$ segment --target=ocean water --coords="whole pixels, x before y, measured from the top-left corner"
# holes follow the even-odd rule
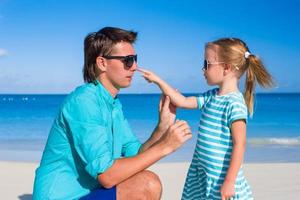
[[[257,94],[253,118],[248,120],[247,133],[247,148],[245,158],[245,162],[300,162],[300,93],[292,93],[290,94],[281,93],[277,94]],[[0,95],[0,159],[9,160],[27,160],[38,161],[45,144],[51,126],[60,106],[66,95]],[[124,112],[133,130],[140,140],[143,142],[149,137],[157,122],[158,118],[158,110],[159,94],[120,94],[119,97],[123,105]],[[193,138],[185,144],[182,148],[171,155],[163,159],[162,162],[167,162],[190,161],[192,157],[197,136],[197,130],[200,114],[200,110],[190,110],[178,109],[177,114],[178,119],[186,120],[189,124],[193,133]],[[21,150],[24,154],[16,154]]]

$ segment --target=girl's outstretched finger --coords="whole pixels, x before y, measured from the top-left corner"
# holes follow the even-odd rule
[[[145,70],[139,67],[137,67],[136,70],[140,72],[145,73]]]
[[[148,75],[149,73],[149,71],[141,68],[139,66],[136,70],[144,74],[144,75]]]

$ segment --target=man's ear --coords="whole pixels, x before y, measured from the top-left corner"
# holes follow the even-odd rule
[[[107,65],[106,59],[100,56],[99,55],[96,59],[96,64],[98,69],[103,72],[106,71]]]

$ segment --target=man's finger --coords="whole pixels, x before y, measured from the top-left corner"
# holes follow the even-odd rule
[[[171,101],[169,105],[170,112],[175,114],[176,112],[176,108],[177,108],[174,104],[173,105]]]
[[[164,103],[165,99],[165,95],[163,93],[160,97],[159,106],[159,112],[161,112],[163,103]]]
[[[183,120],[180,120],[180,122],[176,124],[176,127],[180,129],[181,130],[189,129],[189,126],[187,122]]]
[[[186,135],[192,134],[190,129],[188,128],[186,128],[183,130],[183,134]]]
[[[179,129],[182,131],[185,129],[183,125],[184,125],[187,123],[183,120],[176,120],[175,125],[174,123],[174,128]]]
[[[167,109],[169,107],[170,103],[170,97],[169,96],[165,96],[165,97],[162,109]]]
[[[192,138],[192,134],[190,133],[183,136],[184,141],[186,141]]]

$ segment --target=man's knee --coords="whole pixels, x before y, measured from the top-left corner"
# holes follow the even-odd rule
[[[158,176],[154,173],[150,171],[146,170],[143,171],[138,173],[132,177],[118,185],[117,188],[117,194],[118,200],[150,200],[158,200],[161,198],[162,190],[162,185],[160,180]]]
[[[156,193],[160,195],[159,196],[161,195],[162,187],[161,181],[160,180],[158,176],[154,173],[150,171],[146,170],[145,170],[141,172],[141,174],[144,178],[145,182],[145,190],[152,194]]]

